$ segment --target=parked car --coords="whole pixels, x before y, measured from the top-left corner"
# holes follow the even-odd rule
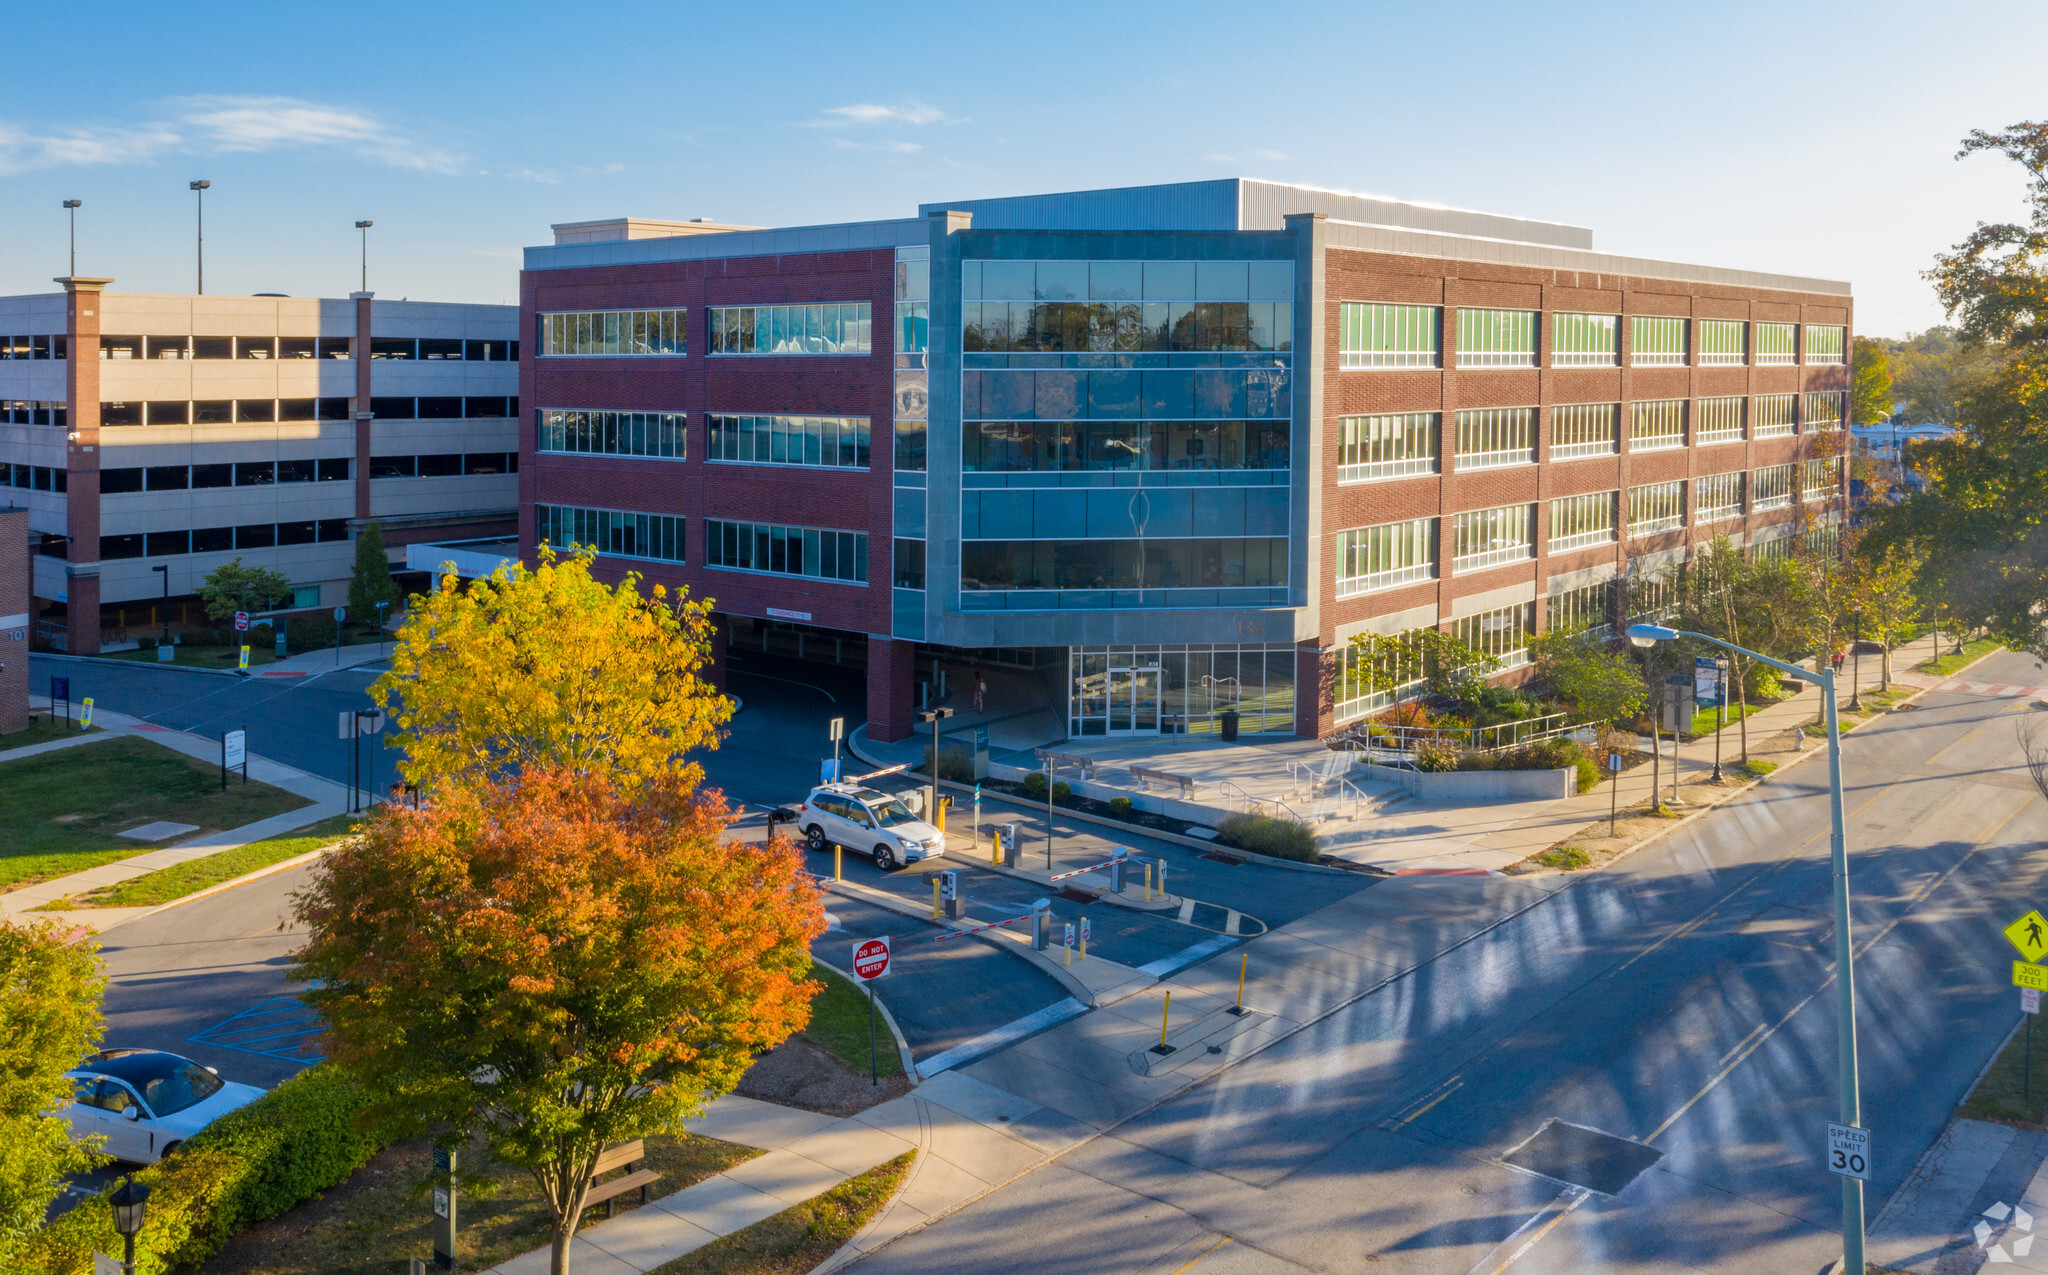
[[[835,844],[872,857],[877,867],[885,871],[944,854],[944,836],[937,828],[921,819],[899,797],[854,783],[835,783],[817,786],[796,810],[796,821],[811,850],[821,851]]]
[[[67,1119],[74,1139],[102,1136],[104,1153],[124,1161],[150,1165],[216,1119],[263,1096],[263,1089],[221,1080],[215,1070],[173,1053],[143,1049],[108,1049],[95,1054],[65,1074],[75,1085],[73,1098],[58,1112]]]

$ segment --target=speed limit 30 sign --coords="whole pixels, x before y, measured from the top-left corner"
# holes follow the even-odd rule
[[[885,974],[890,964],[890,944],[887,936],[862,940],[854,945],[852,959],[852,969],[857,978],[865,982],[879,978]]]
[[[1868,1181],[1870,1176],[1870,1134],[1868,1130],[1855,1126],[1832,1123],[1828,1124],[1828,1168],[1836,1174]]]

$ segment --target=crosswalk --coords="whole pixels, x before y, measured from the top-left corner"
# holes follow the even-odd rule
[[[2048,688],[2026,685],[1999,684],[1952,679],[1933,687],[1936,692],[1972,694],[1994,697],[2015,698],[2038,696],[2048,697]]]

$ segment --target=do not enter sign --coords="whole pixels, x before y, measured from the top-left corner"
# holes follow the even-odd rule
[[[871,981],[885,975],[890,963],[890,946],[888,936],[860,941],[853,948],[852,968],[856,977],[863,981]]]

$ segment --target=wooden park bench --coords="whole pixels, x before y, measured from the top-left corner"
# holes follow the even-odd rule
[[[1193,777],[1139,766],[1133,766],[1128,768],[1133,777],[1139,780],[1144,787],[1145,791],[1149,792],[1153,782],[1179,786],[1181,800],[1192,800],[1197,781]]]
[[[1035,749],[1035,754],[1042,763],[1051,763],[1054,767],[1065,766],[1078,768],[1084,780],[1094,780],[1097,762],[1091,757],[1085,755],[1063,753],[1045,749]]]
[[[593,1184],[586,1197],[585,1209],[604,1204],[606,1218],[613,1217],[617,1197],[638,1188],[642,1206],[650,1201],[650,1185],[661,1178],[662,1174],[644,1167],[636,1167],[645,1160],[644,1140],[636,1139],[612,1147],[601,1153],[596,1163],[593,1179],[620,1168],[631,1170],[624,1176],[610,1182]]]

